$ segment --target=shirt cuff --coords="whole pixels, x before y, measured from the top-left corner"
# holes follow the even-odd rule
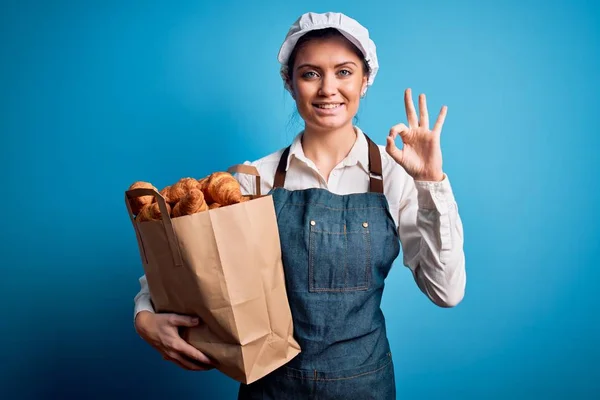
[[[144,295],[137,298],[135,303],[134,310],[134,322],[138,313],[142,311],[148,311],[154,313],[155,313],[155,311],[151,302],[150,297],[151,296],[145,295]]]
[[[438,210],[442,214],[446,214],[448,210],[448,205],[455,202],[454,196],[452,190],[448,176],[445,173],[442,181],[415,181],[415,183],[418,195],[418,200],[419,208],[422,209]]]

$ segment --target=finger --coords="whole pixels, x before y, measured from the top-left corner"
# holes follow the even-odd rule
[[[204,370],[208,370],[216,368],[216,365],[203,363],[194,359],[192,359],[182,354],[180,354],[181,357],[186,360],[197,366],[202,368]]]
[[[407,140],[409,136],[410,132],[410,128],[405,125],[405,124],[401,123],[394,126],[390,129],[389,136],[392,136],[394,140],[398,135],[400,135],[403,141],[403,142]]]
[[[439,114],[436,122],[433,129],[434,132],[441,133],[441,130],[445,120],[447,112],[447,106],[443,106]]]
[[[397,135],[397,133],[392,134],[392,133],[389,134],[387,138],[386,150],[389,155],[398,163],[400,164],[402,162],[403,154],[403,150],[398,148],[397,147],[394,140]]]
[[[196,362],[213,366],[215,365],[214,361],[209,358],[203,353],[193,346],[183,340],[178,340],[173,348],[177,353],[182,355]]]
[[[198,365],[176,353],[171,353],[164,358],[169,361],[170,361],[187,370],[191,370],[200,371],[205,370],[207,369],[202,366]]]
[[[404,98],[405,102],[405,108],[408,122],[410,127],[414,128],[418,127],[418,120],[415,108],[412,99],[412,93],[410,88],[405,90],[405,94]]]
[[[195,326],[199,323],[199,319],[197,317],[193,317],[184,315],[172,314],[169,318],[169,323],[170,323],[175,326],[183,326],[190,327]]]
[[[390,134],[394,133],[395,134],[403,134],[410,131],[410,128],[406,125],[403,123],[399,123],[401,124],[394,125],[390,130]]]
[[[191,370],[191,368],[182,363],[175,359],[167,356],[163,356],[163,359],[167,361],[171,362],[183,369],[187,370]]]
[[[419,126],[424,128],[429,129],[429,122],[428,113],[425,94],[420,94],[419,97],[419,106],[420,118],[420,122]]]

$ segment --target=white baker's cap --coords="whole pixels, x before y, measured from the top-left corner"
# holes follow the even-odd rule
[[[287,62],[299,38],[310,31],[328,28],[335,28],[361,51],[370,69],[367,85],[371,86],[379,69],[375,43],[370,39],[368,30],[355,20],[341,13],[330,12],[324,13],[319,13],[309,12],[304,14],[292,24],[279,51],[278,60],[281,65],[281,74],[287,90],[290,91],[285,80],[287,73]]]

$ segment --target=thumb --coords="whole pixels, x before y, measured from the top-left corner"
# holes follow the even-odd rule
[[[395,143],[393,134],[387,137],[386,152],[399,164],[403,163],[402,162],[403,156],[403,151],[402,149],[398,149]]]
[[[190,316],[174,314],[170,317],[169,321],[172,325],[177,326],[182,326],[191,327],[197,325],[199,322],[199,318]]]

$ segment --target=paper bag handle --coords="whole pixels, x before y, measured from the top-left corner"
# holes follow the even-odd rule
[[[238,164],[228,168],[227,172],[232,173],[242,173],[252,175],[256,177],[256,196],[261,196],[261,182],[260,175],[256,167],[250,165],[242,164]]]
[[[177,240],[173,228],[171,218],[169,215],[164,198],[160,193],[153,189],[143,188],[137,188],[125,192],[125,201],[131,221],[134,227],[142,255],[144,264],[147,264],[147,258],[140,232],[139,231],[138,223],[135,219],[133,214],[129,200],[133,198],[150,195],[155,197],[161,212],[161,217],[166,236],[168,240],[175,267],[183,266],[182,258]]]

